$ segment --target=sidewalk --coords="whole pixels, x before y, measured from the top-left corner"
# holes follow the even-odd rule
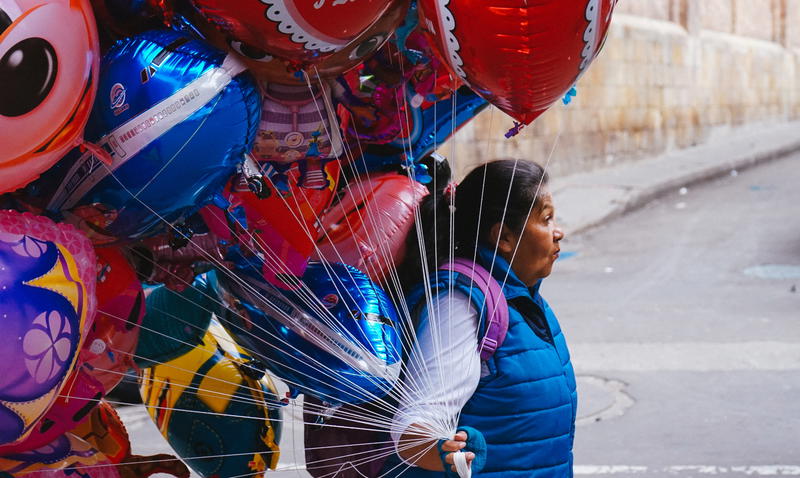
[[[687,149],[673,151],[651,159],[646,159],[588,173],[583,173],[560,178],[553,178],[551,185],[560,225],[571,234],[583,231],[645,204],[652,199],[687,186],[749,167],[796,152],[800,151],[800,121],[775,124],[762,124],[738,128],[729,134],[718,134],[703,145]]]

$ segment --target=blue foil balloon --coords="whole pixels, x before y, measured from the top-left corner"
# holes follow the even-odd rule
[[[407,93],[407,97],[409,116],[407,120],[412,133],[407,138],[403,138],[384,144],[367,144],[364,148],[363,159],[358,157],[353,160],[352,165],[360,173],[378,171],[394,166],[414,163],[432,153],[460,128],[488,106],[487,102],[466,87],[461,87],[448,98],[439,101],[424,108],[411,106],[413,92]]]
[[[402,356],[401,331],[397,313],[387,294],[362,272],[348,265],[310,263],[301,281],[305,286],[293,292],[279,291],[263,280],[260,264],[251,264],[240,256],[231,258],[237,265],[236,277],[219,274],[219,279],[224,288],[237,299],[239,312],[226,314],[224,320],[228,329],[242,346],[265,361],[269,369],[285,381],[297,392],[308,394],[332,405],[367,402],[385,396],[395,385],[399,377]]]
[[[260,118],[260,98],[254,82],[233,57],[183,33],[166,30],[149,32],[118,42],[102,60],[98,93],[86,131],[86,138],[99,146],[85,152],[75,151],[30,188],[29,193],[46,197],[48,210],[79,226],[98,244],[138,239],[169,230],[169,225],[180,222],[206,203],[223,187],[251,147]]]

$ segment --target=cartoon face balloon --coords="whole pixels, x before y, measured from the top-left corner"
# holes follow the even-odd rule
[[[95,22],[89,3],[84,0],[0,0],[0,145],[0,194],[23,186],[35,178],[58,160],[80,140],[93,103],[97,85],[99,54]]]
[[[233,47],[251,58],[258,56],[265,59],[269,55],[291,61],[301,67],[318,63],[334,54],[356,46],[356,50],[347,54],[358,54],[358,49],[375,51],[388,38],[388,34],[379,35],[374,26],[388,14],[397,10],[400,4],[408,5],[405,0],[323,0],[305,1],[283,0],[241,0],[236,2],[216,0],[192,0],[209,21],[215,24],[233,40]],[[364,36],[365,32],[372,32],[368,38]]]
[[[458,0],[420,0],[419,5],[424,26],[434,39],[439,54],[457,76],[485,99],[524,124],[530,123],[571,88],[600,51],[611,20],[611,16],[616,0],[539,0],[531,3],[526,0]]]
[[[219,30],[201,19],[196,19],[196,25],[210,43],[219,48],[228,48],[238,54],[247,67],[258,79],[287,84],[307,84],[306,76],[294,74],[297,68],[304,68],[311,82],[316,85],[320,78],[331,78],[349,70],[368,58],[384,45],[401,21],[408,8],[408,0],[391,0],[385,14],[359,35],[344,48],[314,61],[313,64],[290,61],[278,56],[274,56],[262,48],[237,39]]]

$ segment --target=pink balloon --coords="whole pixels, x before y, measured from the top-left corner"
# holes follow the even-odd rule
[[[103,453],[97,450],[89,443],[71,433],[66,433],[57,437],[51,442],[31,451],[13,456],[0,457],[0,472],[5,472],[13,476],[23,476],[27,478],[49,478],[56,477],[73,478],[77,477],[92,478],[121,478],[117,468]]]
[[[319,249],[316,259],[324,259],[331,262],[343,262],[364,271],[372,280],[380,282],[390,269],[401,262],[405,252],[405,239],[414,222],[414,209],[429,192],[425,186],[405,176],[395,173],[381,173],[367,176],[349,184],[341,201],[327,210],[321,218],[323,232],[317,244]]]
[[[85,478],[119,478],[121,476],[117,470],[117,466],[107,460],[102,460],[93,465],[75,465],[66,469],[56,470],[42,470],[23,475],[26,478],[74,478],[78,477]]]

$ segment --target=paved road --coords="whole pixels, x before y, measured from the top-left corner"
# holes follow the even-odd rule
[[[800,156],[794,156],[665,197],[647,207],[602,227],[565,241],[561,249],[574,256],[563,259],[542,290],[562,320],[580,378],[581,422],[576,441],[576,474],[670,476],[800,475],[800,282]]]
[[[663,198],[650,206],[582,235],[568,238],[563,245],[564,255],[542,291],[558,313],[569,340],[579,378],[581,407],[575,454],[577,475],[719,476],[800,475],[800,291],[800,156],[795,156]],[[129,408],[126,413],[135,449],[142,454],[165,450],[165,444],[140,409]],[[298,428],[288,428],[282,444],[284,467],[295,463],[291,443],[303,443]],[[302,472],[270,473],[270,477],[306,477]]]

